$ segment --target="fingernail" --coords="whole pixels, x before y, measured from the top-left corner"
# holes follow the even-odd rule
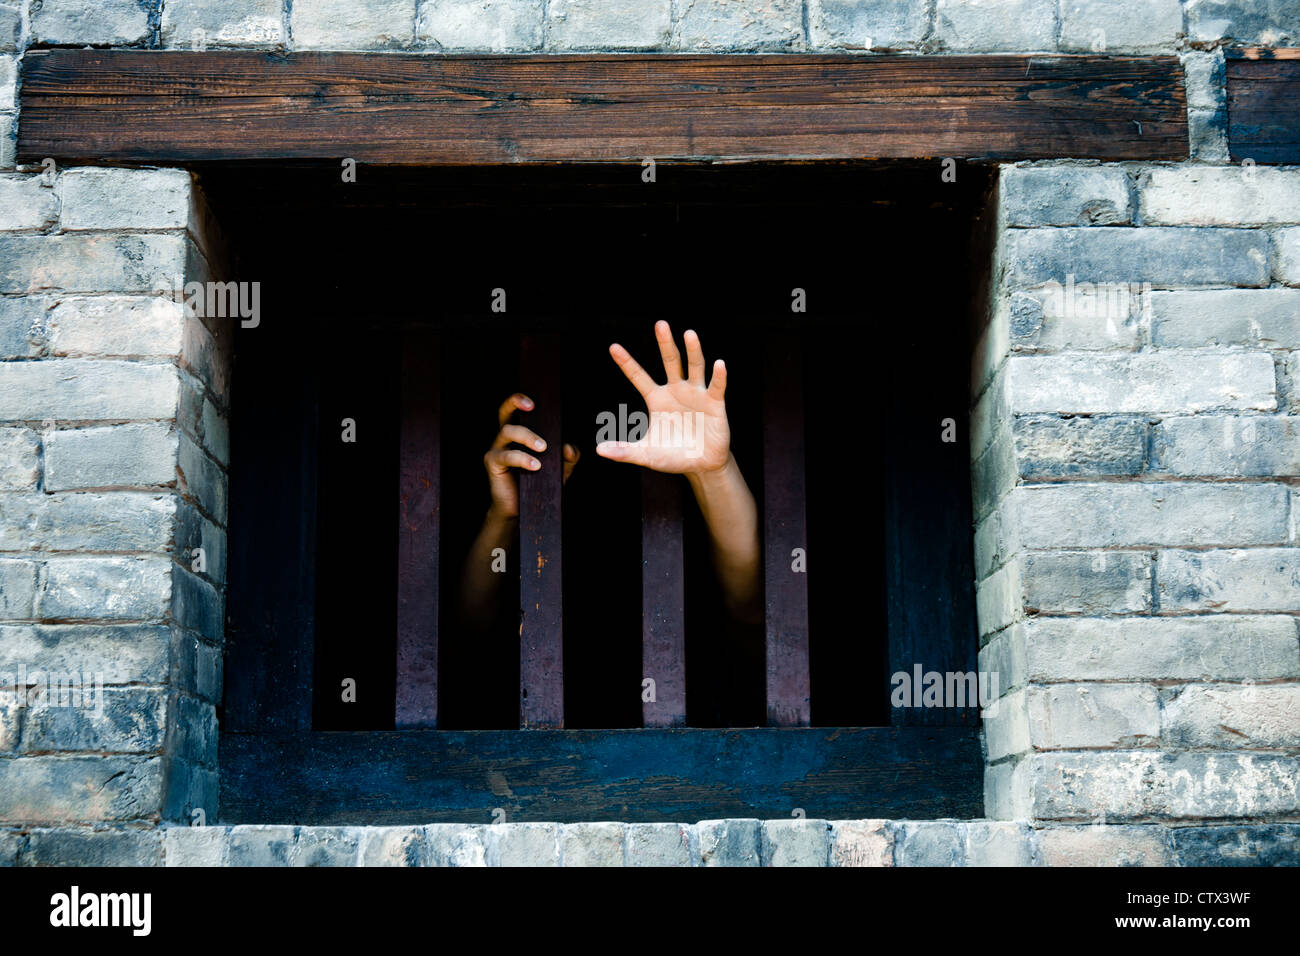
[[[535,448],[540,451],[545,450],[547,446],[545,440],[539,439],[534,444]]]
[[[540,464],[537,460],[533,459],[530,462],[530,468],[535,470],[540,468]]]

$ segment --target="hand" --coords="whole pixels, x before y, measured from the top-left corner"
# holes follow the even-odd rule
[[[649,426],[645,435],[637,442],[600,442],[596,453],[608,459],[636,464],[660,472],[688,474],[705,474],[721,470],[730,460],[730,430],[725,408],[726,368],[721,358],[714,363],[711,381],[705,385],[705,361],[698,335],[690,329],[684,334],[688,363],[688,375],[683,379],[680,356],[668,322],[661,320],[654,325],[667,381],[659,386],[620,344],[612,344],[609,351],[615,362],[642,396],[649,412]]]
[[[491,447],[484,456],[484,464],[487,471],[492,500],[491,511],[499,517],[513,518],[518,516],[518,492],[517,481],[512,469],[517,468],[534,471],[540,468],[540,463],[534,455],[546,451],[546,442],[534,432],[523,425],[511,423],[510,419],[516,409],[527,412],[533,410],[534,404],[530,397],[516,392],[503,402],[498,413],[500,429]],[[578,449],[569,443],[563,446],[563,481],[567,481],[580,456]],[[523,445],[534,453],[524,451],[510,445]]]

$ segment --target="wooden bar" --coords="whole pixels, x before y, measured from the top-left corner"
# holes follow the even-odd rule
[[[396,728],[436,728],[438,720],[438,653],[440,486],[440,362],[438,337],[431,332],[411,331],[402,336],[398,562],[397,595],[397,651],[395,721]]]
[[[559,337],[551,334],[526,334],[521,344],[520,376],[524,392],[535,401],[535,409],[519,419],[547,442],[547,451],[537,456],[542,464],[539,472],[519,472],[520,512],[520,727],[525,728],[563,728],[564,710],[562,601],[561,526],[562,459],[561,408],[563,360]]]
[[[810,726],[810,669],[807,571],[796,570],[797,552],[807,561],[806,493],[804,455],[803,353],[800,340],[794,335],[772,334],[765,347],[763,418],[765,618],[766,626],[766,693],[768,726],[803,727]]]
[[[367,164],[451,165],[550,162],[641,162],[647,157],[665,160],[851,159],[960,157],[1003,161],[1065,157],[1116,160],[1183,160],[1189,151],[1182,69],[1176,57],[1028,55],[928,56],[635,54],[510,56],[59,49],[30,51],[22,58],[18,161],[182,163],[231,160],[323,160],[336,166],[345,157]]]
[[[238,824],[391,825],[439,822],[491,823],[499,807],[509,822],[578,822],[583,821],[678,822],[720,818],[789,819],[793,808],[802,808],[809,819],[913,818],[973,818],[983,816],[983,765],[977,727],[931,728],[811,728],[562,730],[545,733],[498,731],[319,732],[293,735],[221,734],[220,749],[222,822]]]
[[[685,587],[684,580],[681,477],[642,469],[642,712],[644,727],[680,727],[686,724],[685,642]],[[654,701],[646,700],[645,679],[653,680]]]
[[[1234,162],[1250,160],[1258,164],[1300,164],[1300,49],[1261,50],[1252,48],[1225,53],[1229,153]]]

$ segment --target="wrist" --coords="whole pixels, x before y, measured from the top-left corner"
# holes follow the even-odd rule
[[[733,455],[729,452],[727,457],[721,465],[710,468],[704,468],[695,471],[685,472],[686,476],[692,485],[701,489],[707,489],[724,486],[732,481],[739,472],[738,465]]]

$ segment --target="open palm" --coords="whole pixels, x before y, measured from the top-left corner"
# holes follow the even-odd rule
[[[715,362],[711,380],[706,386],[704,357],[699,339],[694,331],[688,329],[684,335],[687,357],[687,372],[683,378],[681,359],[668,322],[661,320],[654,325],[667,381],[659,385],[621,345],[611,344],[610,353],[616,363],[644,399],[649,415],[649,425],[644,436],[637,442],[603,442],[597,445],[596,453],[608,459],[640,465],[656,471],[672,473],[699,473],[717,470],[726,465],[730,455],[730,431],[725,407],[726,369],[722,359]]]

